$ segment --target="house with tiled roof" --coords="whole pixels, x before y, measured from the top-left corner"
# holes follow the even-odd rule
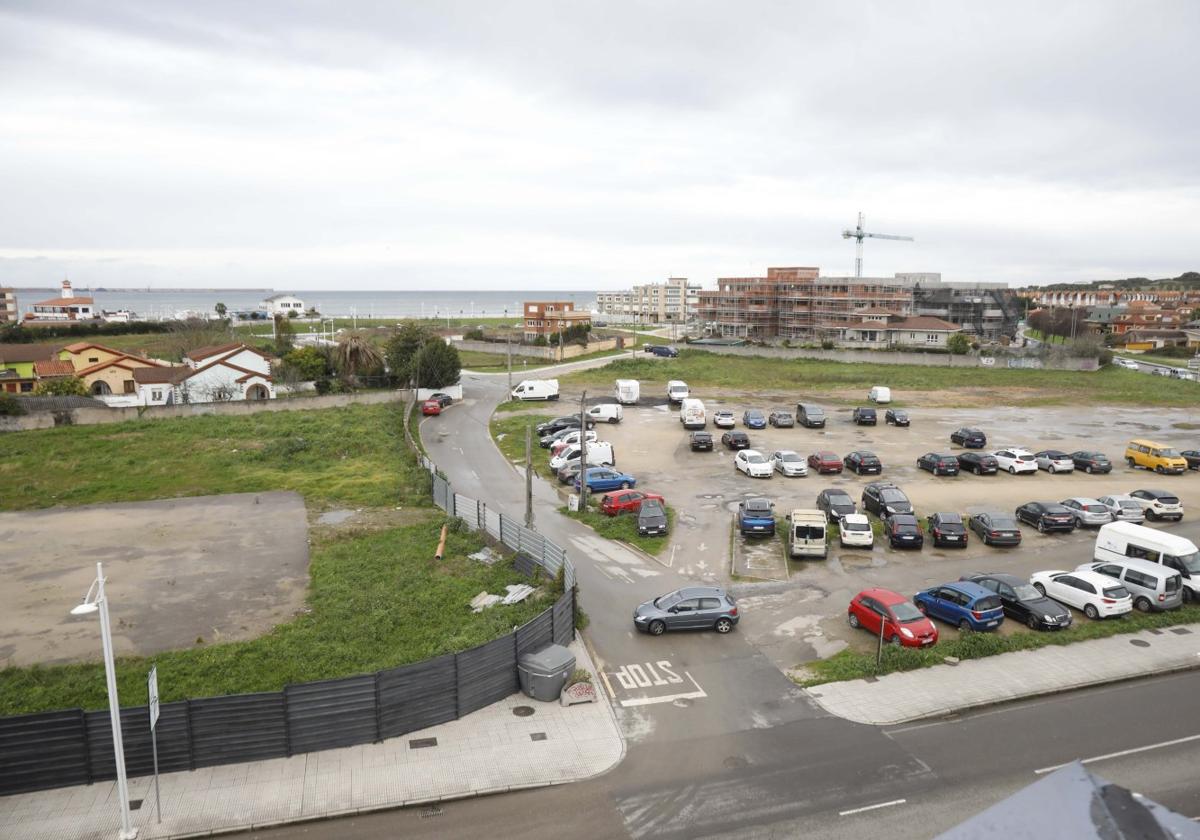
[[[271,368],[271,358],[266,354],[245,344],[236,343],[202,348],[184,354],[184,365],[134,371],[133,376],[140,405],[156,405],[274,399],[276,394]]]
[[[0,392],[9,393],[28,393],[33,391],[37,380],[35,368],[36,363],[55,359],[58,348],[54,345],[38,344],[0,344]]]
[[[137,395],[137,386],[132,374],[136,369],[159,366],[158,362],[95,343],[80,341],[63,347],[58,353],[58,359],[72,366],[74,375],[83,380],[92,395],[103,399],[119,395]],[[125,404],[134,400],[110,400],[109,402]]]
[[[92,297],[74,295],[70,281],[64,278],[60,297],[34,303],[25,316],[25,321],[32,323],[43,322],[90,320],[99,317],[94,308],[94,301]]]
[[[861,321],[842,326],[838,340],[846,347],[882,348],[899,347],[945,348],[951,335],[962,332],[962,326],[933,316],[902,316],[882,310],[868,311],[855,313],[864,316]]]

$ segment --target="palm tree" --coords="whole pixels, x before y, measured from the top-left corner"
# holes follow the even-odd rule
[[[348,332],[339,337],[334,353],[335,363],[339,371],[348,376],[356,376],[360,371],[376,369],[383,365],[383,354],[367,336],[360,332]]]

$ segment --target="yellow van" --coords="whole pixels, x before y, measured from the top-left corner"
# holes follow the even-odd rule
[[[1125,460],[1130,467],[1141,467],[1154,470],[1157,474],[1183,474],[1187,469],[1187,461],[1174,449],[1152,441],[1143,439],[1137,439],[1129,442],[1125,451]]]

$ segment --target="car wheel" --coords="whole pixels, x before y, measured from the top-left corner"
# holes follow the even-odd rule
[[[1194,601],[1196,597],[1188,586],[1184,586],[1182,590],[1182,600],[1184,604],[1190,604]]]
[[[1046,530],[1044,521],[1039,520],[1037,527],[1039,532],[1045,534]]]
[[[1048,471],[1052,474],[1056,472],[1056,467],[1052,464],[1048,467]]]
[[[1026,620],[1026,624],[1029,629],[1034,630],[1038,630],[1038,621],[1035,616],[1029,615]]]
[[[715,625],[716,632],[720,634],[728,634],[733,628],[733,622],[728,618],[723,617],[718,619]]]
[[[1141,612],[1148,613],[1151,609],[1151,602],[1146,597],[1139,597],[1134,603],[1134,607]]]
[[[1160,517],[1151,510],[1145,510],[1145,518],[1153,521],[1157,521]]]
[[[1046,590],[1043,584],[1039,583],[1033,583],[1034,587],[1044,598],[1046,595]]]
[[[1087,617],[1092,620],[1096,620],[1100,617],[1097,609],[1094,605],[1089,603],[1090,604],[1085,605],[1084,612]]]
[[[958,628],[961,633],[965,633],[972,632],[972,628],[969,621],[963,619],[958,623]]]
[[[660,620],[654,620],[648,627],[648,631],[650,635],[659,636],[665,632],[666,627],[664,622]]]
[[[1135,464],[1134,459],[1130,457],[1126,457],[1127,466],[1130,468],[1135,468]]]
[[[621,487],[623,489],[630,489],[631,486],[629,482],[622,482]]]
[[[861,623],[857,615],[851,612],[852,613],[848,613],[848,622],[851,627],[857,629],[861,627]]]
[[[977,466],[973,468],[973,471],[976,476],[981,475],[981,468]]]
[[[901,641],[899,635],[893,634],[888,640],[889,644],[895,647],[901,647]]]
[[[1155,473],[1160,475],[1163,474],[1163,469],[1161,465],[1156,465],[1155,468]]]
[[[1084,471],[1088,474],[1093,474],[1093,467],[1091,466],[1087,466]]]
[[[1008,471],[1011,475],[1015,475],[1016,473],[1015,466],[1009,466]]]

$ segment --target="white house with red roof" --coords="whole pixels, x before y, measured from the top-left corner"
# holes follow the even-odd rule
[[[94,310],[94,298],[83,296],[74,296],[69,279],[63,279],[60,297],[34,303],[30,312],[26,313],[25,321],[70,321],[95,319],[99,316]]]
[[[224,345],[197,349],[185,355],[183,365],[171,367],[133,371],[141,405],[157,405],[275,399],[276,394],[269,355],[239,342]]]
[[[908,316],[882,309],[869,309],[856,312],[862,321],[843,325],[839,339],[844,346],[851,347],[857,346],[874,348],[909,347],[946,348],[950,336],[962,331],[962,326],[931,316]]]

